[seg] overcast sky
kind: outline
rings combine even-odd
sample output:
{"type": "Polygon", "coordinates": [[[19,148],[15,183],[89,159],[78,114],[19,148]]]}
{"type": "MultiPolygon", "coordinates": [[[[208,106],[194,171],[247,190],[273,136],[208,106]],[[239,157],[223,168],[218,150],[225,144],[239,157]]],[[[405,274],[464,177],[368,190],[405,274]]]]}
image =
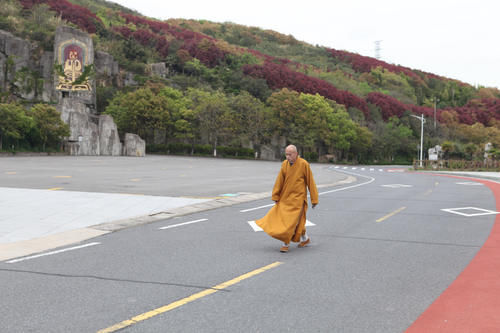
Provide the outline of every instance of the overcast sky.
{"type": "Polygon", "coordinates": [[[459,80],[474,85],[500,88],[500,0],[420,0],[416,1],[394,0],[309,0],[305,1],[289,0],[255,0],[247,1],[221,0],[169,1],[147,0],[112,0],[146,16],[164,20],[170,18],[203,19],[215,22],[228,22],[274,30],[284,34],[291,34],[297,39],[308,43],[361,54],[366,56],[375,57],[375,41],[380,41],[380,59],[389,63],[396,64],[459,80]]]}

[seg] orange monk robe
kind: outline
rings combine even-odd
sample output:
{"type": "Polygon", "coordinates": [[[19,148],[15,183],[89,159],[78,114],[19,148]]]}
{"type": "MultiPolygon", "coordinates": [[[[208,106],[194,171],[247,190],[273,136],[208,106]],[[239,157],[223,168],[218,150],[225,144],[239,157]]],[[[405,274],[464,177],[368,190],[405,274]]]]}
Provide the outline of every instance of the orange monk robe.
{"type": "Polygon", "coordinates": [[[309,164],[306,160],[298,157],[292,166],[287,159],[283,162],[272,192],[272,200],[277,202],[262,219],[257,220],[256,224],[260,226],[267,234],[287,244],[291,241],[296,242],[300,242],[300,237],[305,231],[307,204],[307,187],[309,190],[312,204],[318,204],[318,193],[309,164]]]}

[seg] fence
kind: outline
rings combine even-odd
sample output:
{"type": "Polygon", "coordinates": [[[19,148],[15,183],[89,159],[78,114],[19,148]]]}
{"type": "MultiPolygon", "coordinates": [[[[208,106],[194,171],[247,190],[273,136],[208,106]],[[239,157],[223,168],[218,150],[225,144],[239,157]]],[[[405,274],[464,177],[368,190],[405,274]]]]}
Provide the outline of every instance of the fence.
{"type": "Polygon", "coordinates": [[[500,160],[489,160],[483,161],[471,160],[473,161],[465,160],[414,160],[413,165],[414,170],[457,170],[480,171],[500,171],[500,160]]]}

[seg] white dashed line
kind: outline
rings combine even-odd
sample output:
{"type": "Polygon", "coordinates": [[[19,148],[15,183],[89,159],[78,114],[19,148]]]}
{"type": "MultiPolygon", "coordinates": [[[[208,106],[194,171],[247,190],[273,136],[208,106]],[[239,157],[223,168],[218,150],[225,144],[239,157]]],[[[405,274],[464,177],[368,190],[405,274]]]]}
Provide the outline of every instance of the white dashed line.
{"type": "Polygon", "coordinates": [[[197,220],[181,223],[173,225],[171,225],[159,228],[159,230],[162,230],[176,227],[186,225],[201,222],[209,220],[207,219],[200,219],[198,220],[197,220]]]}
{"type": "Polygon", "coordinates": [[[8,261],[5,263],[15,263],[27,260],[38,258],[40,257],[52,255],[65,252],[74,250],[88,247],[101,244],[102,243],[96,242],[92,242],[94,243],[90,243],[82,245],[64,249],[49,252],[31,256],[29,256],[21,258],[8,261]]]}

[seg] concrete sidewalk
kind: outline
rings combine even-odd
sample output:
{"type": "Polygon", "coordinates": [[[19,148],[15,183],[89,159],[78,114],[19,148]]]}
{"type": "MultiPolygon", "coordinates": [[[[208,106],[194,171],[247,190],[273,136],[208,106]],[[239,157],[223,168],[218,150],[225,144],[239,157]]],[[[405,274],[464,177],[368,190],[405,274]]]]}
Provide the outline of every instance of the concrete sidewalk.
{"type": "MultiPolygon", "coordinates": [[[[271,192],[255,193],[232,197],[221,197],[209,199],[202,199],[179,197],[168,197],[141,195],[102,193],[6,188],[0,188],[0,261],[16,258],[79,242],[111,232],[126,228],[193,213],[271,197],[271,192]]],[[[337,183],[340,184],[354,181],[354,177],[349,177],[345,180],[337,183]]]]}
{"type": "Polygon", "coordinates": [[[79,192],[73,191],[58,191],[31,189],[0,188],[0,226],[0,244],[16,242],[46,236],[57,233],[125,219],[131,219],[144,216],[154,216],[172,209],[208,201],[207,199],[199,199],[123,194],[79,192]]]}

